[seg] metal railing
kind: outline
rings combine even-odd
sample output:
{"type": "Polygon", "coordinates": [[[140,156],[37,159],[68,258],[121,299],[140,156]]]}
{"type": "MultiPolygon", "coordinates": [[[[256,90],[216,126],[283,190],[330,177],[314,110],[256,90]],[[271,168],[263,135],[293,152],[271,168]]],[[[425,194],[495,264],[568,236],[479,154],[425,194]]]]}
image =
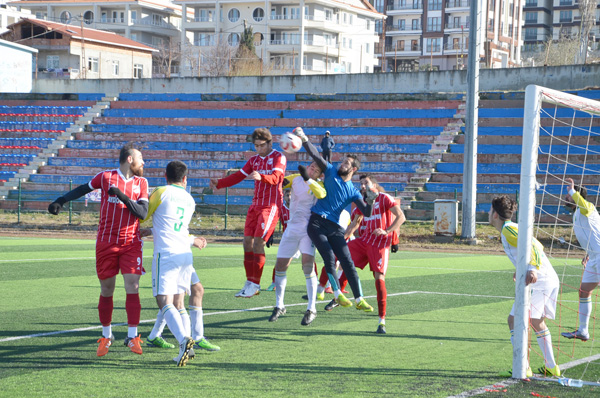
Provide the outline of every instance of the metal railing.
{"type": "Polygon", "coordinates": [[[446,3],[446,8],[466,8],[470,7],[470,0],[447,0],[446,3]]]}
{"type": "Polygon", "coordinates": [[[397,11],[406,10],[422,10],[423,6],[421,2],[416,2],[418,3],[406,4],[401,4],[397,3],[386,6],[388,11],[392,11],[399,10],[397,11]]]}

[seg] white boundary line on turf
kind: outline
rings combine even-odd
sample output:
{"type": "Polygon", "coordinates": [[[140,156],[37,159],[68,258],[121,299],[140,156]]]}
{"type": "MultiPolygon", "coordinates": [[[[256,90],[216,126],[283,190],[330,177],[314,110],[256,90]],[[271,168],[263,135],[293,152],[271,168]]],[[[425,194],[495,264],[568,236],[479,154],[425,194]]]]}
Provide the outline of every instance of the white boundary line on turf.
{"type": "MultiPolygon", "coordinates": [[[[55,335],[100,329],[103,327],[101,326],[93,326],[89,327],[58,331],[37,333],[28,335],[8,337],[0,339],[0,343],[38,337],[43,337],[55,335]]],[[[511,299],[514,297],[502,296],[476,295],[471,294],[457,293],[434,292],[422,291],[411,291],[407,292],[403,292],[388,294],[388,297],[405,295],[422,294],[441,295],[464,296],[475,297],[494,298],[511,299]]],[[[264,306],[245,309],[220,311],[216,312],[204,313],[204,317],[209,316],[257,311],[266,309],[270,309],[274,306],[264,306]]],[[[287,307],[302,306],[307,304],[304,301],[303,303],[289,304],[285,306],[287,307]]],[[[141,320],[140,323],[153,323],[157,319],[150,319],[148,320],[141,320]]],[[[126,323],[118,323],[111,326],[126,326],[126,323]]],[[[329,302],[331,300],[317,301],[320,304],[329,302]]],[[[377,296],[365,296],[365,298],[374,298],[377,296]]]]}

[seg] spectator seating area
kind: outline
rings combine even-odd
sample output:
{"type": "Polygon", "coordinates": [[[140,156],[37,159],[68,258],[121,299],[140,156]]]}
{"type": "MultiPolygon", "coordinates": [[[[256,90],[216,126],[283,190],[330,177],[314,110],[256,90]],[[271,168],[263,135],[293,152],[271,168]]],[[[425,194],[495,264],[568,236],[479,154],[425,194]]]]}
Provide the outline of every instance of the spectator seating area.
{"type": "MultiPolygon", "coordinates": [[[[43,208],[61,192],[67,190],[70,182],[75,186],[87,182],[99,171],[116,167],[119,149],[128,141],[143,142],[144,172],[152,188],[164,184],[164,168],[171,159],[184,160],[190,168],[189,184],[198,203],[221,208],[225,203],[225,189],[205,194],[210,178],[224,176],[228,170],[241,168],[255,152],[247,137],[257,127],[268,126],[275,137],[274,149],[278,149],[277,139],[279,135],[301,125],[317,147],[326,130],[330,130],[336,144],[332,161],[337,162],[345,153],[358,153],[362,159],[361,173],[372,173],[389,193],[402,192],[419,170],[436,140],[449,124],[453,123],[462,100],[455,95],[431,99],[417,96],[341,96],[237,95],[233,96],[152,94],[123,94],[82,132],[78,133],[53,157],[23,184],[23,197],[29,201],[25,207],[43,208]]],[[[250,204],[253,191],[253,181],[244,181],[228,190],[228,204],[232,212],[242,212],[250,204]]],[[[299,164],[308,162],[308,155],[303,151],[288,156],[287,174],[296,172],[299,164]]],[[[8,199],[16,197],[12,191],[8,199]]]]}

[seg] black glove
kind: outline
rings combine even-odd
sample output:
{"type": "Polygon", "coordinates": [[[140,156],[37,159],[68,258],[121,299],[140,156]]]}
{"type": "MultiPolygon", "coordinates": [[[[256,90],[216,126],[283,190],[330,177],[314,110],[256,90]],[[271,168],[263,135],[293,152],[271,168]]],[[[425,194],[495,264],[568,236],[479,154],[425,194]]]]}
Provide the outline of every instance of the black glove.
{"type": "Polygon", "coordinates": [[[371,190],[372,189],[367,189],[365,195],[365,202],[370,205],[372,205],[377,197],[378,195],[378,193],[371,190]]]}
{"type": "Polygon", "coordinates": [[[271,234],[271,235],[267,241],[266,242],[266,247],[269,248],[273,245],[274,239],[274,234],[271,234]]]}
{"type": "Polygon", "coordinates": [[[399,247],[399,245],[397,244],[395,244],[391,246],[391,251],[392,253],[396,253],[398,251],[399,247]]]}
{"type": "Polygon", "coordinates": [[[115,186],[111,186],[108,191],[108,194],[117,196],[121,202],[126,203],[130,198],[122,192],[119,188],[115,186]]]}
{"type": "Polygon", "coordinates": [[[300,165],[299,164],[298,169],[300,173],[300,174],[304,180],[304,181],[308,181],[310,178],[307,171],[306,167],[302,165],[300,165]]]}
{"type": "Polygon", "coordinates": [[[52,202],[48,207],[48,212],[54,215],[58,215],[60,211],[61,211],[63,206],[66,201],[63,197],[61,197],[52,202]]]}

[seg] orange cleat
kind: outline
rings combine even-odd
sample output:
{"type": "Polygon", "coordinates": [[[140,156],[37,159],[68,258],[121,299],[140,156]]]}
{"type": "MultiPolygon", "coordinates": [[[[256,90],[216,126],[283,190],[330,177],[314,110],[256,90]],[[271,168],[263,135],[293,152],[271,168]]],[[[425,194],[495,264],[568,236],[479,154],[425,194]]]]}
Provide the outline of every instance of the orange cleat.
{"type": "Polygon", "coordinates": [[[138,336],[133,338],[129,338],[129,337],[125,339],[124,345],[129,347],[132,352],[137,354],[142,355],[143,351],[142,352],[141,344],[143,344],[143,342],[140,337],[142,335],[138,335],[138,336]]]}
{"type": "Polygon", "coordinates": [[[100,343],[97,350],[97,355],[98,357],[105,356],[108,352],[114,338],[111,334],[111,338],[108,338],[102,337],[96,341],[100,343]]]}

